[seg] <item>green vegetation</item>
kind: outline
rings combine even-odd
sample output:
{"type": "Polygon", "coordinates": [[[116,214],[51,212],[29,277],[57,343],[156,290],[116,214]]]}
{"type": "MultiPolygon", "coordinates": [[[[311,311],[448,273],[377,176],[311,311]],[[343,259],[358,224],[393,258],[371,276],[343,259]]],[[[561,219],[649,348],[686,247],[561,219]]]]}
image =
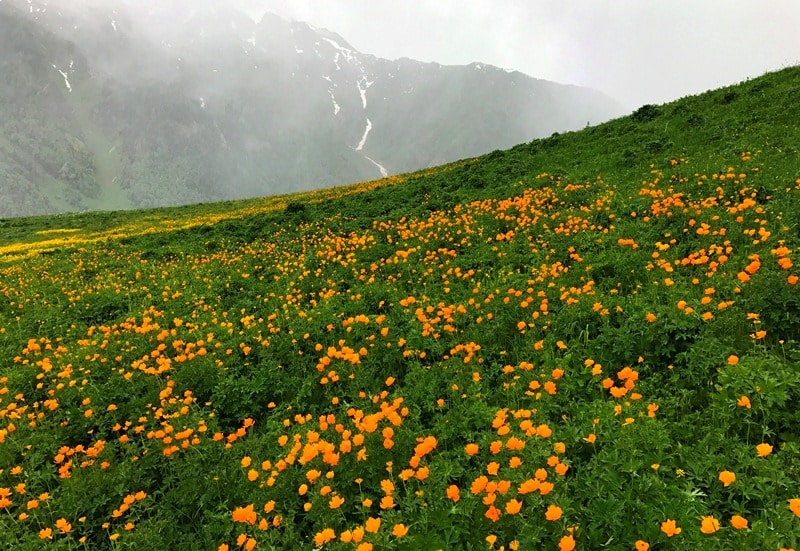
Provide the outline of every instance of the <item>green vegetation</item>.
{"type": "Polygon", "coordinates": [[[800,141],[800,68],[791,68],[731,87],[660,106],[643,106],[630,117],[419,173],[299,195],[161,210],[4,220],[0,227],[0,542],[16,549],[561,549],[789,549],[800,543],[800,292],[800,174],[796,146],[800,141]]]}

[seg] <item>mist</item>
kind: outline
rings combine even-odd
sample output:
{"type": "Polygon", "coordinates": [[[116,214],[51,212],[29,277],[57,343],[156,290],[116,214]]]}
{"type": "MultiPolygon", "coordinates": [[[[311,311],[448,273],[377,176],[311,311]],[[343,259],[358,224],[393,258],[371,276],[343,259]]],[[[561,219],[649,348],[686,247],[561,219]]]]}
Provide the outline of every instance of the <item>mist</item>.
{"type": "Polygon", "coordinates": [[[27,51],[26,64],[13,65],[14,80],[0,99],[9,106],[31,101],[24,112],[38,111],[39,119],[8,117],[15,143],[33,144],[33,151],[16,151],[6,159],[41,157],[32,167],[13,165],[15,196],[24,197],[33,213],[78,209],[150,207],[287,193],[380,178],[475,156],[624,115],[643,104],[663,102],[742,80],[796,61],[799,47],[782,29],[794,22],[799,8],[779,1],[766,7],[745,2],[737,9],[716,13],[714,1],[692,9],[684,2],[648,5],[637,2],[508,2],[500,4],[482,1],[422,3],[241,0],[222,2],[215,0],[0,0],[0,14],[18,19],[25,44],[5,43],[8,52],[27,51]],[[53,181],[58,192],[44,196],[35,182],[53,181]]]}
{"type": "Polygon", "coordinates": [[[409,1],[307,0],[237,0],[237,4],[257,19],[265,10],[333,29],[347,37],[357,49],[390,59],[405,57],[448,64],[464,64],[479,61],[522,72],[538,78],[595,88],[622,102],[630,109],[646,103],[661,103],[758,76],[765,72],[800,63],[800,42],[795,34],[800,25],[800,3],[790,0],[739,0],[732,3],[726,0],[650,2],[635,0],[564,0],[556,2],[545,0],[440,0],[436,2],[409,1]]]}

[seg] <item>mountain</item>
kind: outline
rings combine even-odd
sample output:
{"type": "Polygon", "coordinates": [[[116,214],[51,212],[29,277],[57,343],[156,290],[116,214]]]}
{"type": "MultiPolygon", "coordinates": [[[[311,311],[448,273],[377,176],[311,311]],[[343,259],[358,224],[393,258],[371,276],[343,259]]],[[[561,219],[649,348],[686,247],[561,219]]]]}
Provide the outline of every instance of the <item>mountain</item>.
{"type": "Polygon", "coordinates": [[[0,217],[74,210],[163,206],[279,193],[377,178],[456,160],[617,116],[623,111],[614,101],[592,90],[553,83],[480,63],[463,66],[446,66],[407,59],[388,60],[361,53],[336,33],[267,13],[258,23],[222,3],[205,0],[192,3],[176,18],[174,2],[48,2],[36,0],[1,0],[0,5],[0,66],[6,76],[0,88],[2,115],[0,217]]]}

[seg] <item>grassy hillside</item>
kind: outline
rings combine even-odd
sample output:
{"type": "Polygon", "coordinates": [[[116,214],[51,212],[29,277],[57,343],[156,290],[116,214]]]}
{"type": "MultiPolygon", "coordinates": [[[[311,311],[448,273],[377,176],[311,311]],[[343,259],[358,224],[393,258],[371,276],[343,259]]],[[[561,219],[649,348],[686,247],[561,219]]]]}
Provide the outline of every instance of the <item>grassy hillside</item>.
{"type": "Polygon", "coordinates": [[[0,543],[16,549],[561,549],[776,549],[800,546],[800,295],[798,288],[800,241],[800,67],[662,106],[643,106],[630,117],[415,174],[307,194],[164,210],[0,220],[0,543]]]}

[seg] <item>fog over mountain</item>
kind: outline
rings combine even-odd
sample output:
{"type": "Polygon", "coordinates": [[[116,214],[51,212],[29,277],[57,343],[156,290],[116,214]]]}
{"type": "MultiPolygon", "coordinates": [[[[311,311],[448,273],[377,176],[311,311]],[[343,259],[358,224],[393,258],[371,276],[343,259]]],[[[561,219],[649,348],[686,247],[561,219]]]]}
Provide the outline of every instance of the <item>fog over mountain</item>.
{"type": "Polygon", "coordinates": [[[446,66],[407,59],[387,60],[357,51],[345,39],[334,32],[267,14],[258,22],[222,2],[210,0],[175,2],[149,0],[105,1],[0,0],[0,217],[74,210],[162,206],[263,195],[348,183],[413,170],[476,155],[620,115],[623,109],[608,97],[588,89],[552,83],[480,63],[463,66],[446,66]]]}

